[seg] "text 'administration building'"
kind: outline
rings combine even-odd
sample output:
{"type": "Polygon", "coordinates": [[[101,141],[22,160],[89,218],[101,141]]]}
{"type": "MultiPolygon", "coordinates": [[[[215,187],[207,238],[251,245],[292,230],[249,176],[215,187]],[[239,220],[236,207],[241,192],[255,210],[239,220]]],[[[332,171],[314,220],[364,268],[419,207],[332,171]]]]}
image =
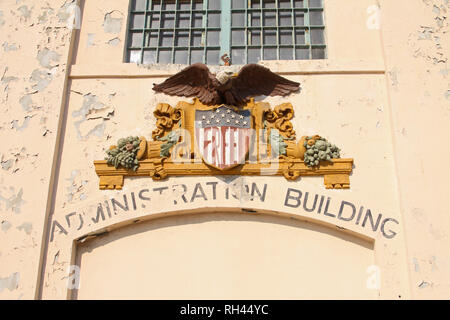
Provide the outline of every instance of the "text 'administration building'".
{"type": "Polygon", "coordinates": [[[3,0],[0,9],[0,103],[1,108],[0,259],[0,299],[97,299],[101,298],[194,299],[371,299],[450,298],[449,220],[446,203],[449,195],[450,171],[445,163],[448,158],[450,94],[448,65],[450,4],[444,0],[102,0],[65,1],[3,0]],[[204,103],[203,88],[195,94],[199,98],[176,96],[203,81],[206,69],[190,78],[184,76],[168,95],[151,89],[196,62],[205,63],[218,80],[233,83],[236,92],[254,92],[255,99],[241,106],[204,103]],[[280,87],[270,81],[284,81],[263,68],[239,69],[254,62],[289,80],[280,87]],[[270,92],[289,93],[293,82],[300,83],[301,90],[285,96],[268,96],[270,92]]]}

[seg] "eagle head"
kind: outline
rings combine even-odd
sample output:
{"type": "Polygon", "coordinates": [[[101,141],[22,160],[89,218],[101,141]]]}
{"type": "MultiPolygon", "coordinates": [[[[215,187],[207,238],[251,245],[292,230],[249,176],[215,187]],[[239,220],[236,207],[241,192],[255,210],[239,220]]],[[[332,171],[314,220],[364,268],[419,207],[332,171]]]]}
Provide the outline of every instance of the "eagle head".
{"type": "Polygon", "coordinates": [[[225,84],[233,77],[234,73],[235,72],[225,70],[221,70],[216,74],[216,78],[220,83],[220,84],[224,85],[225,84]]]}

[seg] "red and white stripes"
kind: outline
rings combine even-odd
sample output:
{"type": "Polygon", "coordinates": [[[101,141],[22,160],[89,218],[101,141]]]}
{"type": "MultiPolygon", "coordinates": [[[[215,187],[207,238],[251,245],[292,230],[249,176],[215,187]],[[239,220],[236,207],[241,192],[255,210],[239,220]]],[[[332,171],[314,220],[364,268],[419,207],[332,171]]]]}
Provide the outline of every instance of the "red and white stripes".
{"type": "Polygon", "coordinates": [[[250,143],[250,128],[239,128],[228,126],[223,126],[219,127],[214,127],[202,128],[196,127],[196,145],[205,162],[221,169],[232,166],[245,163],[245,159],[250,143]]]}

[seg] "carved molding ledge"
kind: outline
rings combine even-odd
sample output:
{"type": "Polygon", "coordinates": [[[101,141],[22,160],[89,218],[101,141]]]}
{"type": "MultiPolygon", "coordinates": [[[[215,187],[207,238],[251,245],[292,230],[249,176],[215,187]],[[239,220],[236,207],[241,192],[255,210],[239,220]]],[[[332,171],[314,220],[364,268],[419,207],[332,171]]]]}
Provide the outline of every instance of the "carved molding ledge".
{"type": "Polygon", "coordinates": [[[306,166],[302,160],[293,160],[292,162],[280,161],[278,170],[271,169],[271,163],[263,163],[253,164],[247,163],[235,168],[224,171],[213,168],[203,163],[182,164],[165,161],[161,164],[150,159],[140,161],[140,168],[135,172],[123,169],[116,169],[112,166],[107,165],[106,161],[94,161],[95,170],[100,179],[100,189],[122,189],[125,176],[144,176],[151,177],[155,180],[160,180],[161,171],[163,171],[165,176],[203,176],[226,175],[237,175],[252,176],[256,175],[267,176],[275,176],[283,175],[290,170],[299,174],[299,176],[324,176],[324,184],[327,189],[348,189],[350,186],[349,176],[352,171],[353,159],[333,159],[331,163],[322,163],[318,169],[312,169],[306,166]]]}

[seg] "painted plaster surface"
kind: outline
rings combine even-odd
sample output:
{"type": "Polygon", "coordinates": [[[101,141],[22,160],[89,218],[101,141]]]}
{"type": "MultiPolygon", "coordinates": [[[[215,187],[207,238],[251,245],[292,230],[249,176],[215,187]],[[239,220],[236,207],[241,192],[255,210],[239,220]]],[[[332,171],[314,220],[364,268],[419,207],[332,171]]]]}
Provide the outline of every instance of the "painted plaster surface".
{"type": "MultiPolygon", "coordinates": [[[[0,203],[0,299],[68,298],[69,266],[81,263],[80,299],[106,293],[119,297],[136,278],[121,278],[122,291],[99,292],[97,288],[109,286],[108,279],[134,261],[145,265],[162,257],[155,252],[169,249],[164,240],[169,236],[172,249],[183,244],[197,258],[213,230],[224,231],[216,239],[229,261],[236,261],[233,246],[239,238],[249,250],[256,246],[252,236],[262,238],[258,256],[270,266],[271,238],[276,239],[277,250],[284,261],[298,262],[301,256],[311,256],[304,244],[310,241],[323,250],[317,262],[339,266],[340,278],[329,279],[339,284],[351,274],[357,274],[341,297],[384,298],[449,298],[449,220],[445,210],[450,174],[444,163],[450,152],[442,146],[448,137],[449,84],[448,77],[448,13],[450,5],[446,0],[361,1],[325,0],[325,18],[328,56],[326,60],[300,61],[261,61],[263,65],[302,85],[302,92],[286,98],[257,98],[275,105],[289,101],[295,108],[294,127],[298,136],[320,134],[340,147],[342,158],[355,158],[350,190],[325,190],[320,177],[306,177],[290,183],[281,177],[178,177],[156,182],[144,177],[127,179],[122,191],[100,191],[92,161],[104,159],[106,149],[120,138],[132,135],[150,138],[155,126],[154,109],[160,101],[175,106],[180,99],[153,93],[150,87],[185,67],[177,65],[140,66],[123,62],[127,23],[128,1],[81,1],[82,20],[74,38],[70,39],[70,1],[3,1],[0,11],[0,99],[2,111],[0,133],[2,137],[0,203]],[[111,252],[120,252],[118,268],[96,276],[93,266],[106,259],[115,259],[111,252]],[[363,288],[371,264],[381,269],[380,289],[363,288]],[[152,255],[138,259],[139,250],[134,251],[133,241],[151,244],[152,255]],[[70,71],[66,65],[70,51],[73,55],[70,71]],[[52,168],[53,155],[57,153],[58,165],[52,168]],[[439,156],[431,156],[427,150],[438,150],[439,156]],[[55,179],[48,193],[52,171],[55,179]],[[64,78],[69,78],[64,97],[64,78]],[[57,134],[62,138],[55,150],[57,134]],[[59,116],[63,127],[57,131],[59,116]],[[319,199],[312,209],[314,196],[319,199]]],[[[243,277],[253,261],[247,256],[229,276],[243,277]]],[[[251,293],[229,286],[224,292],[226,297],[250,297],[251,293]]],[[[289,291],[291,297],[305,297],[302,292],[289,291]]],[[[207,282],[196,285],[197,294],[205,288],[207,282]]],[[[307,264],[303,272],[314,272],[313,264],[307,264]]],[[[162,261],[179,263],[173,255],[162,261]]],[[[199,258],[188,263],[194,269],[199,258]]],[[[317,290],[310,298],[322,298],[317,290]]],[[[260,285],[254,275],[252,286],[260,285]]]]}
{"type": "MultiPolygon", "coordinates": [[[[449,137],[448,124],[450,120],[450,80],[448,72],[450,53],[449,21],[450,5],[449,1],[382,1],[382,39],[385,53],[389,93],[392,106],[392,120],[397,172],[402,210],[405,221],[405,229],[411,285],[413,296],[419,298],[450,298],[450,233],[450,220],[445,203],[450,194],[450,189],[447,184],[450,177],[450,172],[443,162],[434,157],[428,157],[421,147],[426,144],[431,151],[439,148],[439,140],[427,138],[428,134],[445,139],[449,137]],[[416,6],[410,3],[417,2],[416,6]],[[401,16],[395,13],[402,12],[401,16]]],[[[450,155],[450,148],[443,148],[440,158],[447,159],[450,155]]]]}
{"type": "Polygon", "coordinates": [[[69,48],[70,31],[66,26],[66,19],[61,15],[70,1],[17,1],[4,0],[0,6],[0,137],[2,144],[0,151],[1,164],[0,177],[0,299],[34,299],[35,293],[45,220],[47,200],[53,157],[58,126],[58,120],[69,48]]]}
{"type": "Polygon", "coordinates": [[[165,298],[224,299],[235,298],[242,299],[337,298],[372,299],[378,293],[366,289],[366,266],[373,264],[374,257],[371,243],[318,226],[287,219],[267,216],[255,216],[217,212],[209,214],[190,215],[156,220],[152,223],[145,223],[122,229],[116,233],[98,238],[80,247],[79,257],[82,274],[77,299],[107,298],[118,299],[158,299],[165,298]],[[134,246],[137,250],[122,250],[134,246]],[[353,259],[355,255],[360,257],[356,263],[353,259]],[[99,270],[98,265],[109,266],[99,270]],[[331,290],[329,283],[335,284],[331,290]],[[115,290],[119,286],[124,290],[115,290]],[[327,296],[321,295],[324,290],[327,296]]]}

